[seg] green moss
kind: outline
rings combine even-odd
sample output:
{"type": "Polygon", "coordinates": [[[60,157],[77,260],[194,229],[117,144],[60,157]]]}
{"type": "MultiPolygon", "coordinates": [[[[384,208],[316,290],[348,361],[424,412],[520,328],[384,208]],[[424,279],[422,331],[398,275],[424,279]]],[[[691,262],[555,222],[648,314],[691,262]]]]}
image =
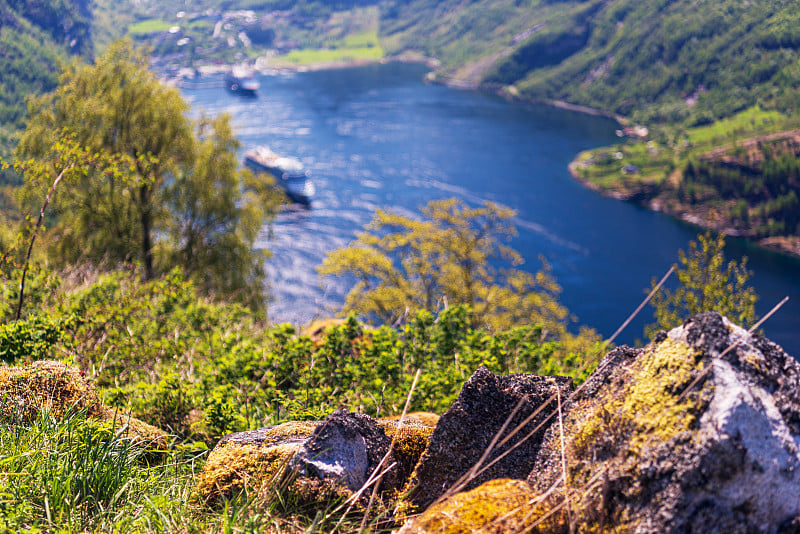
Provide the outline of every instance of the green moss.
{"type": "Polygon", "coordinates": [[[407,481],[428,445],[434,428],[429,426],[404,420],[401,427],[396,420],[377,420],[379,424],[391,441],[393,439],[392,452],[395,458],[399,463],[401,477],[407,481]]]}
{"type": "Polygon", "coordinates": [[[0,408],[4,417],[26,422],[34,419],[42,408],[48,408],[52,414],[61,415],[68,411],[86,409],[89,416],[96,416],[102,412],[96,392],[92,384],[88,382],[78,369],[57,361],[39,361],[20,367],[0,367],[0,408]]]}
{"type": "Polygon", "coordinates": [[[120,414],[104,406],[98,398],[94,384],[86,379],[82,372],[76,368],[57,361],[39,361],[20,367],[0,367],[0,414],[3,418],[23,423],[27,423],[34,420],[42,409],[46,409],[52,414],[59,417],[71,412],[85,410],[88,417],[113,424],[115,428],[125,428],[125,436],[131,439],[134,444],[158,450],[166,449],[169,444],[169,436],[161,430],[138,419],[120,414]]]}
{"type": "MultiPolygon", "coordinates": [[[[240,443],[233,440],[218,446],[210,455],[198,480],[196,491],[199,496],[208,502],[232,497],[245,491],[259,491],[264,487],[281,479],[290,460],[302,445],[302,439],[310,436],[319,423],[314,421],[286,422],[269,429],[260,443],[240,443]]],[[[299,481],[299,486],[310,485],[299,481]]]]}

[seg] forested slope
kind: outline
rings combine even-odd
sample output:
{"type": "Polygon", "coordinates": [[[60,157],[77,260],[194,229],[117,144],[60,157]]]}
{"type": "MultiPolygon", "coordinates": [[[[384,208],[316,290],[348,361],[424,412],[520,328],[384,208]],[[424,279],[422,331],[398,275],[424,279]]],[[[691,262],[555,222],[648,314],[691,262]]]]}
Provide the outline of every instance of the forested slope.
{"type": "Polygon", "coordinates": [[[88,0],[0,0],[0,73],[0,153],[7,152],[13,142],[12,135],[25,125],[25,97],[31,94],[38,94],[53,90],[56,85],[61,64],[69,53],[89,56],[92,50],[91,33],[91,14],[88,0]]]}
{"type": "Polygon", "coordinates": [[[537,1],[522,3],[509,0],[481,0],[473,2],[416,0],[395,3],[385,10],[381,36],[391,51],[415,47],[442,60],[446,74],[464,77],[470,82],[502,86],[513,85],[522,97],[539,100],[563,100],[642,120],[707,122],[759,103],[764,107],[785,111],[794,109],[798,94],[794,83],[800,75],[798,64],[800,41],[800,15],[794,3],[783,0],[735,1],[664,0],[643,2],[635,0],[537,1]]]}

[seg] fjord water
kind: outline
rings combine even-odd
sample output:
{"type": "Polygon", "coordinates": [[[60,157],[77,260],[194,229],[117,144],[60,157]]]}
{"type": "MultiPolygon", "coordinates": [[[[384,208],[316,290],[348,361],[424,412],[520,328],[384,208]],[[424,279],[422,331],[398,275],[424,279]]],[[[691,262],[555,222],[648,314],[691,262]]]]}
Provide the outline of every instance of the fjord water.
{"type": "MultiPolygon", "coordinates": [[[[327,316],[342,303],[351,281],[319,278],[314,271],[329,250],[347,245],[380,207],[412,215],[429,200],[457,197],[475,206],[487,199],[516,209],[518,235],[511,244],[525,257],[523,268],[534,271],[540,268],[540,257],[546,259],[563,290],[562,301],[581,322],[594,327],[609,337],[642,300],[653,278],[661,278],[699,229],[631,204],[603,197],[581,186],[568,175],[567,165],[579,151],[616,142],[614,121],[551,107],[514,105],[490,96],[422,83],[425,69],[419,65],[391,64],[337,70],[262,76],[258,98],[245,99],[213,85],[183,90],[195,113],[230,113],[243,150],[265,143],[278,153],[299,157],[314,176],[317,193],[311,209],[288,209],[279,215],[270,233],[265,229],[259,244],[273,253],[267,264],[273,298],[269,314],[273,321],[303,324],[314,318],[327,316]]],[[[781,256],[737,240],[729,240],[728,257],[748,256],[760,300],[757,311],[764,313],[787,294],[791,301],[763,327],[768,336],[796,356],[800,356],[800,260],[781,256]]],[[[642,337],[643,325],[652,322],[652,312],[646,308],[617,341],[628,344],[642,337]]]]}

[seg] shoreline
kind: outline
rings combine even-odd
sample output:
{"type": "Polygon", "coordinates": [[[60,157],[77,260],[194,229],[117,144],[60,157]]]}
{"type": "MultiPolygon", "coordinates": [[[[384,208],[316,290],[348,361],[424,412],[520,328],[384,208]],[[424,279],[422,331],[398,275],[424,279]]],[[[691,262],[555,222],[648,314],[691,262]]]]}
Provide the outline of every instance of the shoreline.
{"type": "Polygon", "coordinates": [[[761,238],[752,237],[730,227],[718,224],[703,217],[701,213],[674,209],[651,197],[642,190],[628,192],[606,189],[580,176],[576,169],[578,163],[576,157],[568,166],[569,175],[583,186],[606,197],[633,203],[655,212],[662,213],[673,218],[705,230],[712,230],[723,234],[727,237],[739,238],[768,251],[795,258],[800,258],[800,236],[777,236],[761,238]]]}

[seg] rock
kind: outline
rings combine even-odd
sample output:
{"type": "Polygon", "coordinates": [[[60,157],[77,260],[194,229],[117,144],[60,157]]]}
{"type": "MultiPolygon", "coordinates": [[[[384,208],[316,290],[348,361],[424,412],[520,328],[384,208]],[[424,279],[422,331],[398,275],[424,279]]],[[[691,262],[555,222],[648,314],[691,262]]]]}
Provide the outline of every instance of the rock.
{"type": "Polygon", "coordinates": [[[0,367],[0,420],[13,422],[19,424],[26,424],[36,419],[42,409],[47,409],[53,415],[60,417],[72,412],[77,412],[85,410],[87,417],[110,423],[116,428],[124,428],[124,435],[136,445],[147,448],[151,451],[164,451],[168,446],[171,440],[165,432],[140,420],[118,412],[105,406],[100,400],[96,392],[94,384],[87,379],[79,369],[60,362],[47,360],[35,362],[18,367],[0,367]]]}
{"type": "MultiPolygon", "coordinates": [[[[440,417],[439,415],[429,412],[411,412],[406,414],[405,418],[402,420],[406,423],[415,424],[424,426],[435,427],[437,424],[440,417]]],[[[400,419],[400,414],[383,419],[389,421],[395,421],[400,419]]]]}
{"type": "MultiPolygon", "coordinates": [[[[321,422],[292,422],[272,427],[233,434],[223,437],[212,452],[198,480],[197,493],[207,501],[212,502],[245,491],[258,493],[270,488],[288,472],[294,479],[292,489],[311,501],[323,499],[333,493],[339,496],[348,496],[362,487],[392,446],[384,467],[393,466],[384,476],[379,487],[384,492],[396,492],[405,482],[426,446],[433,429],[427,426],[411,423],[400,426],[397,421],[376,420],[366,415],[337,411],[321,422]]],[[[365,492],[366,499],[371,492],[365,492]]]]}
{"type": "MultiPolygon", "coordinates": [[[[397,463],[390,451],[390,440],[375,419],[363,414],[352,414],[343,410],[333,413],[317,426],[311,436],[302,446],[293,460],[293,464],[298,466],[301,475],[311,478],[336,480],[352,492],[358,491],[366,482],[376,469],[389,467],[397,463]],[[389,457],[380,465],[387,453],[389,457]]],[[[398,487],[397,468],[391,468],[383,477],[381,487],[398,487]]]]}
{"type": "Polygon", "coordinates": [[[407,482],[420,458],[426,449],[435,427],[414,422],[415,418],[407,422],[405,418],[401,426],[398,420],[377,420],[392,443],[392,453],[398,464],[398,475],[404,485],[407,482]]]}
{"type": "MultiPolygon", "coordinates": [[[[731,534],[741,532],[791,532],[800,512],[800,364],[774,344],[757,335],[752,335],[713,312],[699,315],[642,349],[619,348],[611,352],[565,407],[565,453],[572,519],[578,531],[695,532],[731,534]]],[[[536,494],[549,495],[549,507],[563,503],[562,456],[559,424],[549,427],[535,467],[528,479],[536,494]]]]}
{"type": "Polygon", "coordinates": [[[471,479],[464,489],[474,488],[486,481],[499,478],[525,479],[531,471],[547,424],[544,425],[518,447],[511,449],[519,440],[530,433],[556,409],[555,395],[558,388],[565,399],[572,391],[571,378],[513,374],[499,377],[481,366],[467,381],[457,399],[447,412],[441,416],[431,437],[429,446],[421,458],[408,484],[409,494],[399,511],[401,515],[425,509],[450,488],[476,464],[518,404],[521,406],[501,437],[506,436],[544,404],[549,403],[506,444],[496,446],[482,464],[484,466],[506,453],[511,451],[484,472],[471,479]]]}

